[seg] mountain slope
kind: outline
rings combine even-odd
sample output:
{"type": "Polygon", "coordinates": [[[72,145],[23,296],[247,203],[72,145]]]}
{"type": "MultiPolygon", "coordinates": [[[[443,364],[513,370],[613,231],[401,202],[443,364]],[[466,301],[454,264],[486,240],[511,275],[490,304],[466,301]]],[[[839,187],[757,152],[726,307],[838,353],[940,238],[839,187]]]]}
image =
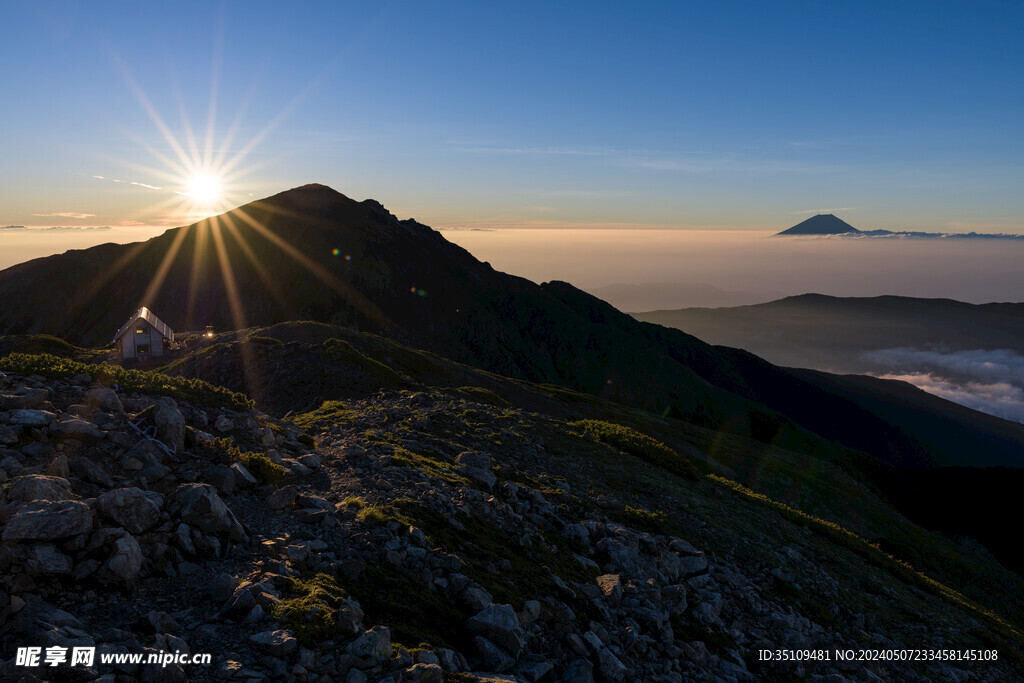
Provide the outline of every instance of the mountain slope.
{"type": "Polygon", "coordinates": [[[711,346],[683,332],[639,322],[564,282],[538,284],[497,272],[419,222],[398,220],[375,201],[356,202],[324,186],[309,184],[136,245],[109,245],[28,262],[0,272],[0,331],[7,334],[45,331],[76,343],[105,343],[127,314],[144,304],[175,329],[195,329],[209,323],[220,329],[305,319],[343,325],[377,333],[491,372],[535,382],[549,382],[701,424],[805,450],[829,451],[812,433],[864,451],[889,463],[914,467],[942,464],[978,464],[976,453],[932,453],[927,445],[879,412],[869,412],[834,391],[828,391],[738,350],[711,346]]]}

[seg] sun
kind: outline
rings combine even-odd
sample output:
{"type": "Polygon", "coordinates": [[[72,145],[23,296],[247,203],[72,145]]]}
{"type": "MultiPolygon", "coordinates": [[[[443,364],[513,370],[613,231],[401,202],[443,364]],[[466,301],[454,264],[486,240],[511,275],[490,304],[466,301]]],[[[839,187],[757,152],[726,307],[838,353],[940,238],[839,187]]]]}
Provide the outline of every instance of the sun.
{"type": "Polygon", "coordinates": [[[188,180],[187,189],[187,195],[197,204],[203,206],[209,206],[218,203],[222,197],[222,189],[220,180],[211,174],[204,173],[194,175],[188,180]]]}

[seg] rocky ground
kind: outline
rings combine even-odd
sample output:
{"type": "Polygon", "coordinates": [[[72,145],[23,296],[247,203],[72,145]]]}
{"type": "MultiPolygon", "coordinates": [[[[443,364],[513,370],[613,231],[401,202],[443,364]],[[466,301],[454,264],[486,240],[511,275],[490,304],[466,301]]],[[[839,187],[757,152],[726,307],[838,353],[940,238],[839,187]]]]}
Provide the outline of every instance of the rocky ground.
{"type": "Polygon", "coordinates": [[[494,396],[396,390],[359,401],[333,402],[290,423],[252,410],[234,411],[102,386],[84,375],[58,380],[0,374],[0,675],[6,680],[145,680],[445,681],[903,680],[1010,680],[1024,671],[1004,647],[997,662],[758,662],[759,650],[862,648],[995,648],[987,624],[941,597],[901,582],[893,574],[705,479],[678,477],[601,441],[588,428],[516,410],[494,396]],[[22,646],[96,647],[98,653],[211,652],[211,665],[18,666],[13,653],[22,646]]]}

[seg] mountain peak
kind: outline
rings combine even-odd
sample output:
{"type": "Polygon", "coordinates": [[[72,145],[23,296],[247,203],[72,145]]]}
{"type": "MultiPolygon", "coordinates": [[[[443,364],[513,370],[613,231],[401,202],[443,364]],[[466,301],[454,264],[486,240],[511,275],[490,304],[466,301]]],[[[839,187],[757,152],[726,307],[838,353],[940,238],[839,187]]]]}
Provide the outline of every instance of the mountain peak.
{"type": "Polygon", "coordinates": [[[777,235],[831,235],[861,232],[833,214],[818,214],[782,232],[777,235]]]}

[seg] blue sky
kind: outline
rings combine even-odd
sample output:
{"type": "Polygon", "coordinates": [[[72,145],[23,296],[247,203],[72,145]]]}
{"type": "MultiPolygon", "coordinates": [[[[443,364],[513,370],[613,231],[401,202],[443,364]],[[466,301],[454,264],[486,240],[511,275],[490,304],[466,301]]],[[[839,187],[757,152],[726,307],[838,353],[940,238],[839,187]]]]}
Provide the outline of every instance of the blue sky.
{"type": "Polygon", "coordinates": [[[337,2],[276,3],[5,2],[0,9],[0,87],[4,103],[0,117],[0,225],[181,225],[211,208],[190,201],[187,175],[200,171],[220,177],[226,194],[216,208],[226,208],[307,182],[323,182],[356,199],[375,197],[399,215],[440,227],[583,226],[702,226],[784,228],[803,219],[808,211],[833,209],[856,227],[1024,233],[1024,40],[1024,4],[1017,2],[783,2],[653,3],[543,2],[337,2]]]}

